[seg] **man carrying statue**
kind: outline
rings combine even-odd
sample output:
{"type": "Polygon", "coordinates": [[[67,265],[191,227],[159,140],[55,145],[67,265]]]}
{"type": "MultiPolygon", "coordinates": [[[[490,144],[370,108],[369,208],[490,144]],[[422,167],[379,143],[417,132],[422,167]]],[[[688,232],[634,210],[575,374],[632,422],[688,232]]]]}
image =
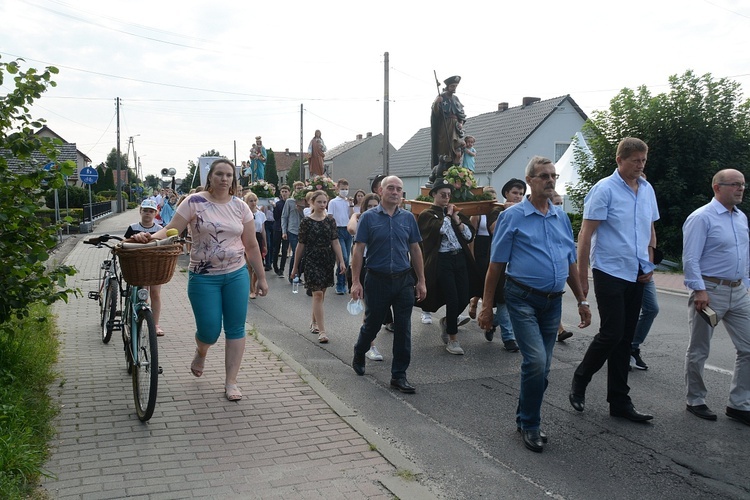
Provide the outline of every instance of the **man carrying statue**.
{"type": "Polygon", "coordinates": [[[444,80],[445,87],[432,104],[431,123],[431,163],[433,169],[429,179],[430,186],[438,178],[443,178],[443,172],[453,165],[460,165],[465,144],[463,127],[466,117],[462,104],[455,94],[461,76],[453,76],[444,80]]]}

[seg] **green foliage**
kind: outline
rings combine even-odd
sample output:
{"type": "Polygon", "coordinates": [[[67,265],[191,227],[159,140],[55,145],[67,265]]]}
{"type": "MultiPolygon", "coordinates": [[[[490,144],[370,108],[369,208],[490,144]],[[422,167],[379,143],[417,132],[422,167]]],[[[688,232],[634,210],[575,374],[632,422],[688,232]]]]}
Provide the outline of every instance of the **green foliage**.
{"type": "Polygon", "coordinates": [[[265,167],[265,180],[278,188],[278,177],[276,165],[275,155],[272,149],[267,149],[267,159],[265,167]]]}
{"type": "Polygon", "coordinates": [[[159,189],[161,185],[161,181],[160,178],[154,175],[150,174],[146,176],[144,183],[146,188],[148,188],[152,190],[157,189],[159,189]]]}
{"type": "Polygon", "coordinates": [[[292,164],[287,175],[286,184],[291,187],[293,183],[300,180],[300,164],[299,160],[295,160],[292,164]]]}
{"type": "Polygon", "coordinates": [[[8,328],[0,329],[0,357],[3,361],[0,370],[0,490],[2,498],[16,499],[27,498],[44,472],[42,468],[47,455],[47,443],[54,433],[53,420],[57,411],[48,394],[47,388],[54,378],[53,368],[58,350],[58,343],[48,306],[37,304],[30,308],[30,315],[22,320],[12,319],[8,322],[8,328]]]}
{"type": "Polygon", "coordinates": [[[71,175],[76,171],[74,162],[59,162],[59,168],[46,171],[42,168],[44,164],[33,158],[32,153],[37,152],[50,160],[56,160],[61,140],[34,136],[34,130],[40,128],[42,121],[33,119],[28,113],[28,108],[50,86],[55,86],[51,76],[59,71],[51,66],[41,73],[34,69],[21,71],[18,60],[8,63],[0,63],[0,86],[4,83],[5,73],[15,75],[9,92],[0,98],[0,147],[9,150],[14,157],[33,167],[30,173],[19,174],[10,170],[4,157],[0,154],[0,261],[4,266],[0,279],[0,331],[7,331],[9,320],[13,317],[21,318],[27,315],[29,305],[38,301],[50,303],[66,297],[75,290],[64,288],[66,276],[72,276],[76,270],[67,266],[57,266],[47,270],[45,266],[50,250],[56,246],[58,227],[43,225],[34,215],[38,208],[38,202],[48,191],[65,186],[64,175],[71,175]]]}
{"type": "Polygon", "coordinates": [[[109,191],[116,190],[116,187],[114,177],[114,173],[113,169],[103,167],[103,171],[99,178],[98,184],[98,188],[97,192],[109,191]]]}
{"type": "MultiPolygon", "coordinates": [[[[197,172],[198,168],[198,164],[190,159],[188,162],[188,175],[183,180],[181,184],[177,186],[177,190],[183,193],[187,193],[192,189],[199,186],[201,181],[200,178],[200,174],[197,172]]],[[[214,156],[218,157],[223,156],[217,151],[212,149],[199,156],[202,157],[210,157],[214,156]]]]}
{"type": "MultiPolygon", "coordinates": [[[[98,197],[105,200],[116,200],[117,196],[117,191],[113,189],[112,190],[108,190],[97,192],[98,197]]],[[[129,198],[129,194],[124,190],[122,193],[123,198],[126,202],[129,198]]]]}
{"type": "MultiPolygon", "coordinates": [[[[746,177],[750,174],[750,101],[742,99],[739,83],[723,78],[716,80],[709,74],[698,76],[688,70],[682,75],[669,77],[670,91],[653,96],[644,85],[635,91],[625,88],[611,100],[609,110],[594,112],[591,119],[584,125],[584,133],[594,156],[593,165],[579,165],[580,184],[568,191],[574,203],[580,208],[585,195],[596,182],[614,171],[616,150],[619,140],[627,136],[638,137],[649,145],[648,163],[645,171],[656,192],[660,215],[656,228],[658,244],[669,258],[674,259],[680,256],[682,248],[682,225],[689,214],[697,208],[709,202],[712,198],[711,179],[718,170],[732,168],[742,171],[746,177]]],[[[746,211],[750,206],[747,197],[740,208],[746,211]]]]}
{"type": "MultiPolygon", "coordinates": [[[[68,207],[73,208],[82,208],[84,204],[89,204],[88,188],[73,186],[67,187],[68,207]]],[[[45,203],[48,208],[54,208],[54,191],[51,190],[45,194],[45,203]]],[[[58,202],[61,209],[65,208],[66,189],[58,189],[58,202]]]]}

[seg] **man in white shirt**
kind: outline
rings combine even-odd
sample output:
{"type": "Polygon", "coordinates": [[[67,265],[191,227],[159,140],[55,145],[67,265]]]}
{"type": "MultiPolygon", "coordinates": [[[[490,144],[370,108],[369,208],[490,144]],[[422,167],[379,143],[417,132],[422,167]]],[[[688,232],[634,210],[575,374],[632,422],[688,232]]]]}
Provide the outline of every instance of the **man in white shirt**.
{"type": "MultiPolygon", "coordinates": [[[[347,225],[352,212],[350,202],[348,198],[349,188],[349,184],[346,179],[342,178],[337,181],[337,186],[338,196],[328,202],[328,213],[335,219],[338,232],[338,237],[342,252],[344,261],[348,269],[352,242],[352,238],[347,229],[347,225]]],[[[344,295],[347,291],[347,286],[346,275],[341,273],[337,266],[336,273],[336,295],[344,295]]]]}

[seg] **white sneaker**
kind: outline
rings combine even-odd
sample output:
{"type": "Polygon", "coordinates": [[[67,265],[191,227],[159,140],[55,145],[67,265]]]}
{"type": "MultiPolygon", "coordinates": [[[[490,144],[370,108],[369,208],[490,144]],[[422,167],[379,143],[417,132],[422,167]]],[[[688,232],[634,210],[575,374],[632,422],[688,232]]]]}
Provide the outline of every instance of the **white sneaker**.
{"type": "Polygon", "coordinates": [[[431,312],[422,312],[421,315],[421,320],[422,324],[432,324],[431,312]]]}
{"type": "Polygon", "coordinates": [[[462,326],[470,322],[471,318],[469,316],[459,315],[457,318],[457,326],[462,326]]]}
{"type": "Polygon", "coordinates": [[[376,347],[377,346],[371,346],[370,351],[369,349],[365,355],[368,359],[375,361],[383,361],[383,357],[379,352],[376,347]]]}
{"type": "Polygon", "coordinates": [[[457,341],[452,341],[447,344],[446,349],[449,353],[456,355],[463,355],[464,351],[461,347],[458,341],[456,340],[457,341]]]}

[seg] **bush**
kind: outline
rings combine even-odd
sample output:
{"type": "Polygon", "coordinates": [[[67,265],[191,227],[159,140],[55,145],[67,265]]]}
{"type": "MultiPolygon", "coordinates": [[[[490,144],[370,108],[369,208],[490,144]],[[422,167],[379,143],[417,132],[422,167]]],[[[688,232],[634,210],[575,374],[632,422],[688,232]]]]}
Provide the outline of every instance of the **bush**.
{"type": "MultiPolygon", "coordinates": [[[[97,195],[103,199],[101,201],[113,200],[117,200],[117,190],[105,190],[97,193],[97,195]]],[[[128,193],[123,190],[122,192],[123,200],[127,202],[129,199],[128,193]]]]}
{"type": "MultiPolygon", "coordinates": [[[[71,208],[82,208],[84,205],[89,203],[88,189],[80,187],[73,186],[67,188],[68,205],[67,206],[71,208]]],[[[64,208],[66,205],[66,189],[58,189],[58,203],[60,208],[64,208]]],[[[45,195],[45,203],[47,208],[54,209],[54,190],[52,190],[45,195]]]]}

